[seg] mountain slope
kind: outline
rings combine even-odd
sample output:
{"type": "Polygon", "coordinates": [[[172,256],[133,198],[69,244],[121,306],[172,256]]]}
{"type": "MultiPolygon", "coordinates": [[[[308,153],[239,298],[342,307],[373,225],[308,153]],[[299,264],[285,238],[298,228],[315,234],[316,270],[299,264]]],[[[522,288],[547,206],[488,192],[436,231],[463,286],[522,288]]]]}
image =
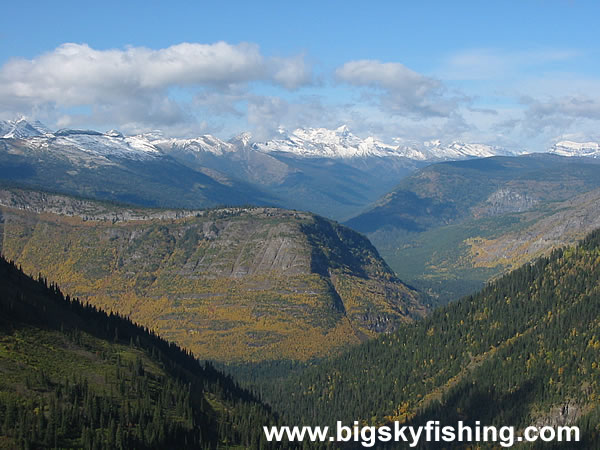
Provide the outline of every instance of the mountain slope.
{"type": "Polygon", "coordinates": [[[600,329],[600,231],[595,231],[576,247],[553,252],[551,256],[524,266],[492,283],[480,292],[438,309],[425,319],[357,347],[331,361],[279,382],[271,380],[263,395],[293,423],[330,423],[338,419],[348,423],[358,419],[381,424],[393,419],[420,425],[427,420],[439,420],[442,425],[455,424],[458,419],[472,424],[478,419],[482,424],[513,425],[520,429],[533,424],[541,425],[579,424],[585,441],[580,448],[597,448],[600,437],[599,420],[600,374],[598,356],[600,329]]]}
{"type": "Polygon", "coordinates": [[[274,422],[270,412],[248,393],[236,387],[231,380],[207,365],[201,364],[188,353],[121,317],[105,313],[64,296],[55,285],[48,286],[44,278],[36,282],[0,257],[0,448],[215,448],[222,445],[258,448],[261,437],[261,426],[274,422]]]}
{"type": "Polygon", "coordinates": [[[193,139],[156,139],[151,142],[181,163],[204,173],[219,173],[231,179],[237,179],[261,188],[287,207],[314,212],[334,219],[347,218],[355,214],[393,187],[397,181],[423,164],[392,154],[375,154],[368,152],[361,152],[358,148],[343,146],[325,151],[311,151],[321,143],[307,140],[300,142],[293,149],[281,141],[270,141],[264,144],[252,144],[248,135],[242,135],[228,142],[221,141],[211,136],[204,136],[193,139]],[[342,157],[348,153],[353,157],[342,157]]]}
{"type": "Polygon", "coordinates": [[[124,314],[204,358],[224,360],[308,359],[329,354],[422,315],[425,311],[418,294],[397,279],[364,236],[312,214],[266,208],[235,208],[200,211],[138,210],[60,196],[12,189],[0,194],[2,252],[30,273],[42,273],[76,295],[104,308],[124,314]]]}
{"type": "Polygon", "coordinates": [[[0,179],[16,182],[22,185],[101,199],[125,202],[149,206],[194,207],[199,208],[227,204],[274,204],[276,200],[257,188],[245,183],[227,178],[221,174],[206,174],[191,168],[177,161],[146,140],[138,137],[125,137],[114,131],[105,134],[87,130],[60,130],[56,132],[23,137],[13,136],[0,138],[0,179]]]}
{"type": "Polygon", "coordinates": [[[478,144],[432,142],[404,144],[387,144],[372,137],[361,139],[344,126],[334,130],[321,128],[298,129],[288,134],[282,130],[280,136],[265,142],[254,142],[247,132],[227,141],[208,135],[185,139],[166,138],[158,131],[135,136],[125,136],[114,130],[104,133],[91,130],[59,130],[53,133],[40,123],[21,120],[0,122],[0,179],[16,181],[22,185],[101,199],[125,202],[146,206],[199,208],[220,205],[277,205],[314,212],[335,219],[344,220],[357,214],[391,189],[405,176],[432,161],[463,159],[510,153],[504,149],[478,144]]]}
{"type": "Polygon", "coordinates": [[[404,180],[392,191],[366,212],[350,220],[346,224],[367,234],[386,260],[401,278],[444,299],[455,298],[477,288],[485,281],[558,246],[573,242],[594,228],[598,214],[590,197],[600,185],[600,173],[594,159],[566,158],[550,155],[529,155],[516,158],[495,158],[435,164],[419,171],[404,180]],[[569,227],[560,226],[565,216],[565,208],[575,217],[585,216],[580,220],[573,220],[569,227]]]}
{"type": "Polygon", "coordinates": [[[13,121],[0,121],[0,138],[16,138],[21,139],[35,136],[39,136],[51,132],[43,124],[37,121],[30,123],[24,118],[13,121]]]}
{"type": "Polygon", "coordinates": [[[212,136],[204,136],[192,139],[162,139],[149,135],[151,142],[181,162],[199,170],[210,169],[247,182],[257,184],[281,200],[286,207],[310,211],[336,219],[346,219],[356,214],[394,187],[403,177],[432,161],[457,160],[512,153],[503,149],[477,144],[464,144],[456,142],[444,145],[440,141],[407,145],[387,144],[372,137],[362,139],[352,133],[345,125],[334,130],[319,128],[297,129],[290,133],[280,129],[280,135],[266,142],[253,142],[247,132],[228,142],[224,142],[212,136]]]}

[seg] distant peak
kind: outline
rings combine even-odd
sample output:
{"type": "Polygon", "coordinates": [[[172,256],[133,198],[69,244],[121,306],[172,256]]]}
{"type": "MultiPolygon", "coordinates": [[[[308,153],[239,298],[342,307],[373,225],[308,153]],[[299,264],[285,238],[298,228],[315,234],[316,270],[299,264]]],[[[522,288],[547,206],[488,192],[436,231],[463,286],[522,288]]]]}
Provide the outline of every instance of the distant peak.
{"type": "Polygon", "coordinates": [[[346,135],[350,134],[350,130],[348,126],[344,124],[336,129],[336,133],[346,136],[346,135]]]}
{"type": "Polygon", "coordinates": [[[233,141],[241,142],[244,146],[247,146],[250,142],[252,138],[252,136],[250,132],[242,132],[244,133],[239,134],[233,138],[233,141]]]}
{"type": "Polygon", "coordinates": [[[114,129],[112,129],[105,133],[106,136],[112,137],[123,138],[124,136],[122,133],[114,129]]]}
{"type": "Polygon", "coordinates": [[[433,140],[432,140],[424,142],[424,146],[427,147],[437,147],[441,146],[441,142],[439,139],[435,139],[433,140]]]}
{"type": "Polygon", "coordinates": [[[0,137],[5,138],[12,138],[23,139],[43,135],[50,132],[41,122],[37,121],[30,123],[26,117],[22,115],[14,120],[4,121],[0,121],[0,137]]]}
{"type": "Polygon", "coordinates": [[[556,143],[549,149],[549,153],[569,157],[585,157],[600,158],[600,144],[596,142],[577,142],[568,140],[564,140],[556,143]]]}

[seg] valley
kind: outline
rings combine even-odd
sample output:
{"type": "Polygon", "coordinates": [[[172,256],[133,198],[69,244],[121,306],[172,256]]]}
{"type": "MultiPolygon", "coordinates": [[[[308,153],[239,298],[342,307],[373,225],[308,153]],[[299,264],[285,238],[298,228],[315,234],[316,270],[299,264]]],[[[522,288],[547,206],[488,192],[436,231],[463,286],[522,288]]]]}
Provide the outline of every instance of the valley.
{"type": "Polygon", "coordinates": [[[337,220],[345,220],[353,217],[390,190],[405,176],[433,162],[512,154],[509,150],[477,144],[429,142],[394,145],[386,144],[372,137],[361,139],[344,126],[334,130],[320,128],[298,129],[291,132],[280,130],[279,136],[264,142],[254,142],[247,132],[226,141],[210,135],[187,139],[167,138],[158,131],[128,137],[113,129],[104,133],[93,130],[63,129],[52,132],[43,124],[20,119],[16,121],[0,121],[0,178],[25,186],[99,199],[155,207],[202,208],[220,206],[265,205],[310,211],[337,220]]]}
{"type": "Polygon", "coordinates": [[[108,2],[3,2],[0,36],[0,450],[502,450],[600,450],[600,92],[599,1],[428,2],[108,2]]]}
{"type": "Polygon", "coordinates": [[[598,226],[597,201],[599,193],[600,177],[595,160],[541,154],[509,158],[502,157],[431,165],[406,178],[391,192],[382,198],[370,209],[345,223],[367,235],[393,269],[403,280],[426,291],[441,303],[456,299],[481,287],[487,281],[556,248],[573,243],[598,226]]]}

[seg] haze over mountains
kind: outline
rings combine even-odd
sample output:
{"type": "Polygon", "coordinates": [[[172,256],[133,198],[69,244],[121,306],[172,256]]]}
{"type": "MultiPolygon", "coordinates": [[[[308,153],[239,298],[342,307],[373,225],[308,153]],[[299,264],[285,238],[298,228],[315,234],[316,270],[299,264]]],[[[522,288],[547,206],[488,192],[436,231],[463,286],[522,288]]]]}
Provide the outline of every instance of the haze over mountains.
{"type": "MultiPolygon", "coordinates": [[[[523,150],[511,150],[480,144],[432,141],[420,143],[407,142],[388,144],[371,137],[363,139],[356,136],[345,126],[332,130],[321,128],[295,130],[289,133],[281,128],[278,136],[266,142],[254,142],[247,132],[227,141],[208,135],[187,139],[172,139],[155,132],[134,136],[125,136],[114,130],[104,133],[88,130],[60,130],[53,132],[39,122],[31,122],[23,119],[0,122],[0,157],[2,178],[24,184],[66,193],[151,206],[199,208],[216,206],[249,204],[278,206],[310,211],[338,220],[350,219],[395,187],[402,178],[420,168],[435,162],[520,154],[523,150]]],[[[580,155],[580,149],[558,144],[554,151],[564,155],[580,155]]]]}

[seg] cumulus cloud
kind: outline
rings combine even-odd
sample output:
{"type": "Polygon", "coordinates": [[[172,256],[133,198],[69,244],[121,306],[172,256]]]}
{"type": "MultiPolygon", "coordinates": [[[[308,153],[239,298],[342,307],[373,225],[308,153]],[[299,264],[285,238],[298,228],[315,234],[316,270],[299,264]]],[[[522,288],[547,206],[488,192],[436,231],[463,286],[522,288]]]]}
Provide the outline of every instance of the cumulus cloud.
{"type": "Polygon", "coordinates": [[[251,82],[261,82],[292,90],[312,82],[312,69],[302,55],[289,58],[269,58],[263,55],[257,45],[248,43],[234,45],[224,42],[210,44],[184,43],[157,50],[140,47],[130,47],[123,49],[97,50],[85,44],[67,43],[34,59],[12,59],[0,67],[0,102],[5,110],[23,112],[41,109],[86,107],[92,110],[91,116],[97,119],[103,116],[117,114],[123,121],[153,124],[161,123],[167,124],[189,119],[185,103],[175,100],[169,91],[176,89],[209,89],[215,91],[226,91],[251,82]]]}
{"type": "Polygon", "coordinates": [[[336,76],[339,81],[356,86],[361,86],[381,91],[378,100],[382,107],[395,114],[409,114],[428,117],[434,116],[447,117],[456,110],[459,99],[447,97],[445,86],[439,81],[416,72],[399,63],[385,63],[375,60],[357,60],[348,62],[336,70],[336,76]]]}

